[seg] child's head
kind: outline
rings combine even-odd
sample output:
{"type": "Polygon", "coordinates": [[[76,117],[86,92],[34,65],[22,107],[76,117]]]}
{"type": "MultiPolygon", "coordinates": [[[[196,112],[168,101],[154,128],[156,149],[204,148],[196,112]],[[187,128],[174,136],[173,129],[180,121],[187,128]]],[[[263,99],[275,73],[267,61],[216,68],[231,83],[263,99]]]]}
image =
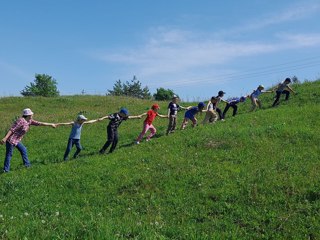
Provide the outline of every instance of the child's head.
{"type": "Polygon", "coordinates": [[[127,117],[129,114],[128,110],[125,108],[121,108],[119,112],[119,115],[122,117],[127,117]]]}
{"type": "Polygon", "coordinates": [[[260,90],[264,90],[264,86],[263,85],[259,85],[258,88],[260,90]]]}
{"type": "Polygon", "coordinates": [[[151,108],[152,110],[157,111],[160,109],[159,105],[157,104],[153,104],[151,108]]]}
{"type": "Polygon", "coordinates": [[[288,84],[291,83],[291,79],[290,78],[286,78],[284,82],[288,84]]]}
{"type": "Polygon", "coordinates": [[[223,97],[225,93],[226,92],[223,92],[222,90],[218,92],[218,96],[221,97],[223,97]]]}
{"type": "Polygon", "coordinates": [[[246,98],[246,96],[241,96],[240,98],[240,102],[245,102],[246,98]]]}
{"type": "Polygon", "coordinates": [[[84,123],[87,119],[84,115],[78,115],[76,121],[77,122],[80,124],[84,123]]]}
{"type": "Polygon", "coordinates": [[[217,102],[218,99],[216,97],[212,96],[210,101],[212,102],[210,103],[214,103],[213,104],[217,102]]]}
{"type": "Polygon", "coordinates": [[[28,121],[30,119],[32,119],[34,113],[32,112],[30,108],[27,108],[23,110],[22,113],[23,118],[24,118],[28,121]]]}
{"type": "Polygon", "coordinates": [[[198,105],[198,109],[201,111],[204,109],[205,105],[203,102],[199,102],[198,105]]]}
{"type": "Polygon", "coordinates": [[[172,100],[173,103],[177,103],[179,99],[177,95],[173,95],[172,100]]]}

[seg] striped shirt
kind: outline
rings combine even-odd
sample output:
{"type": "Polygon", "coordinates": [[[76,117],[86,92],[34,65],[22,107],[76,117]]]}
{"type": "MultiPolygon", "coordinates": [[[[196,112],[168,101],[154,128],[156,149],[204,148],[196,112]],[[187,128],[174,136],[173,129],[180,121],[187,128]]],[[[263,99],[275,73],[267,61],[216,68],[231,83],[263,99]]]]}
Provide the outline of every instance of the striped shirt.
{"type": "Polygon", "coordinates": [[[40,122],[33,120],[26,121],[26,119],[22,117],[23,118],[19,118],[12,126],[10,130],[12,133],[13,134],[9,137],[7,141],[11,144],[16,146],[22,139],[23,137],[28,131],[30,127],[30,125],[39,126],[40,124],[40,122]]]}
{"type": "Polygon", "coordinates": [[[128,119],[128,117],[123,117],[118,114],[119,113],[115,113],[110,115],[109,114],[109,119],[110,121],[108,125],[108,127],[112,128],[113,129],[117,129],[120,125],[122,122],[123,121],[128,119]]]}

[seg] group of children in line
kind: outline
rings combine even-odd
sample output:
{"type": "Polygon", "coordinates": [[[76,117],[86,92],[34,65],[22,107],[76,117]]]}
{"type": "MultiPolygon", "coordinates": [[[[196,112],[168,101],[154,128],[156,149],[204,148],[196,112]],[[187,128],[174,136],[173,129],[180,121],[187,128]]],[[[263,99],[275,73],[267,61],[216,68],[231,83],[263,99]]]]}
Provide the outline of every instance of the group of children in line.
{"type": "Polygon", "coordinates": [[[122,122],[128,119],[140,119],[144,116],[147,116],[143,123],[143,128],[136,140],[136,144],[140,143],[147,132],[150,131],[150,133],[145,140],[148,141],[156,134],[156,128],[152,125],[156,117],[168,118],[169,122],[166,134],[172,133],[176,130],[177,122],[177,114],[181,109],[186,110],[181,127],[183,131],[190,120],[194,128],[198,123],[196,117],[197,113],[206,112],[206,114],[202,124],[217,122],[218,116],[221,121],[224,121],[226,114],[230,107],[233,108],[233,116],[237,115],[237,104],[243,102],[248,98],[251,98],[252,107],[251,111],[255,110],[257,107],[261,107],[261,103],[258,97],[263,93],[269,93],[276,92],[275,100],[272,106],[278,105],[280,100],[281,94],[285,94],[288,101],[291,92],[295,93],[293,89],[288,85],[292,82],[290,78],[286,78],[283,82],[270,91],[265,91],[263,85],[259,85],[257,89],[253,91],[250,95],[237,98],[232,98],[225,101],[223,98],[225,92],[219,91],[217,96],[211,98],[206,106],[204,102],[200,102],[197,106],[182,107],[178,103],[179,98],[175,94],[168,106],[168,115],[162,115],[157,112],[160,108],[158,104],[153,104],[150,110],[140,115],[134,116],[130,116],[127,108],[121,108],[119,112],[115,113],[93,120],[88,121],[84,115],[80,114],[75,121],[63,123],[46,123],[33,120],[33,112],[28,108],[24,109],[22,115],[11,127],[5,136],[0,142],[0,144],[6,144],[6,153],[3,172],[9,172],[10,168],[10,163],[15,146],[21,154],[23,163],[26,167],[30,167],[30,163],[28,157],[26,148],[21,142],[23,137],[29,129],[31,125],[36,126],[50,126],[54,128],[58,126],[71,125],[72,127],[69,137],[66,150],[64,156],[64,160],[68,160],[69,154],[75,144],[77,150],[72,157],[76,158],[82,149],[80,142],[81,132],[83,125],[97,122],[108,118],[110,121],[107,127],[107,140],[98,153],[104,154],[107,149],[111,145],[109,153],[114,151],[118,142],[118,128],[122,122]],[[218,104],[222,102],[226,103],[224,110],[219,109],[218,104]]]}

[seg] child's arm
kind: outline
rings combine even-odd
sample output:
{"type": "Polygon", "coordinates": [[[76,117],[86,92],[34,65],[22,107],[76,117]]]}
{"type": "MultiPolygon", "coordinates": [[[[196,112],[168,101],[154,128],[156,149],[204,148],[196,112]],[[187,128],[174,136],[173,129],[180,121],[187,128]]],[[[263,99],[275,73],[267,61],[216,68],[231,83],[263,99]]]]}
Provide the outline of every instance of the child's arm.
{"type": "Polygon", "coordinates": [[[180,106],[181,109],[186,110],[188,110],[193,107],[191,106],[186,107],[180,106]]]}
{"type": "Polygon", "coordinates": [[[5,136],[1,141],[0,144],[4,144],[7,140],[12,134],[13,133],[10,129],[5,136]]]}
{"type": "Polygon", "coordinates": [[[49,126],[53,128],[56,128],[57,126],[57,124],[50,123],[40,122],[39,121],[39,126],[49,126]]]}
{"type": "Polygon", "coordinates": [[[59,123],[55,124],[57,127],[60,126],[72,125],[75,123],[73,122],[68,122],[64,123],[59,123]]]}
{"type": "Polygon", "coordinates": [[[263,93],[273,93],[275,91],[271,90],[268,90],[264,91],[260,91],[263,93]]]}
{"type": "Polygon", "coordinates": [[[103,118],[100,118],[88,121],[84,122],[84,124],[90,124],[98,122],[103,120],[104,118],[105,120],[105,117],[101,117],[103,118]]]}
{"type": "Polygon", "coordinates": [[[141,119],[142,117],[142,115],[138,115],[134,116],[128,116],[128,119],[141,119]]]}
{"type": "Polygon", "coordinates": [[[221,102],[228,104],[226,103],[229,103],[225,100],[221,99],[221,102]]]}
{"type": "Polygon", "coordinates": [[[288,91],[290,91],[295,94],[297,93],[289,86],[286,87],[290,90],[288,91]]]}
{"type": "Polygon", "coordinates": [[[161,118],[168,118],[168,115],[162,115],[158,113],[157,112],[157,116],[159,116],[161,118]]]}

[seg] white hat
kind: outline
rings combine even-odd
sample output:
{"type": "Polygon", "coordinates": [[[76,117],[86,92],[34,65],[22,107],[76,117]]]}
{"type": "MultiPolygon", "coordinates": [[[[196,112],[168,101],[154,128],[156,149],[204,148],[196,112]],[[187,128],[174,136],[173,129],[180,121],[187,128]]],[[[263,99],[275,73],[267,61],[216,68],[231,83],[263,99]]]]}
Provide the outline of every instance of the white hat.
{"type": "Polygon", "coordinates": [[[34,114],[31,110],[30,108],[27,108],[23,110],[22,113],[23,116],[29,116],[34,114]]]}
{"type": "Polygon", "coordinates": [[[264,86],[263,85],[259,85],[258,88],[263,88],[264,90],[264,86]]]}
{"type": "Polygon", "coordinates": [[[77,120],[87,120],[87,118],[83,115],[78,115],[77,120]]]}

